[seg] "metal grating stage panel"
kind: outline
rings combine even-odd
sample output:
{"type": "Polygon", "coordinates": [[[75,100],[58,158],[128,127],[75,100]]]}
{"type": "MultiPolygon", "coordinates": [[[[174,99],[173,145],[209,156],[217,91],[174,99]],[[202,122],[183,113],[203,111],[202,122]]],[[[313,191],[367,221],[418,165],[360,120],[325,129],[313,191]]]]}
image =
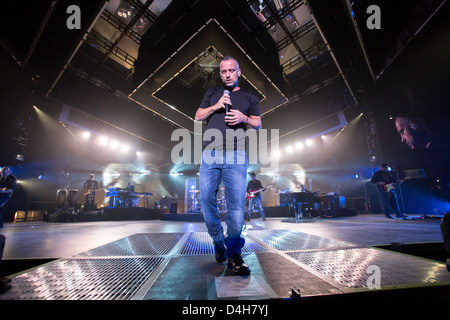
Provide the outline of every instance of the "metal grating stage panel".
{"type": "Polygon", "coordinates": [[[250,234],[266,244],[278,250],[285,251],[309,250],[320,249],[328,249],[335,248],[352,247],[353,245],[348,243],[327,238],[325,238],[305,233],[287,230],[264,230],[260,231],[253,231],[248,233],[250,234]]]}
{"type": "Polygon", "coordinates": [[[380,274],[380,287],[389,286],[413,284],[431,284],[445,281],[450,282],[450,273],[446,271],[443,264],[427,260],[390,252],[368,248],[349,248],[347,249],[298,252],[288,252],[286,254],[322,274],[331,278],[349,288],[365,288],[370,277],[373,273],[371,266],[379,267],[380,274]]]}
{"type": "Polygon", "coordinates": [[[164,255],[168,254],[182,237],[184,233],[139,233],[130,236],[99,247],[77,255],[75,257],[82,257],[87,256],[91,257],[108,256],[143,256],[164,255]]]}
{"type": "Polygon", "coordinates": [[[27,273],[12,278],[12,287],[7,293],[0,295],[0,300],[130,300],[137,291],[164,259],[160,257],[146,257],[142,258],[92,258],[60,260],[38,268],[27,273]]]}
{"type": "MultiPolygon", "coordinates": [[[[177,290],[179,282],[186,278],[184,265],[188,266],[194,261],[209,261],[202,265],[209,267],[211,277],[223,273],[223,267],[204,255],[214,255],[213,241],[207,232],[191,232],[187,233],[138,233],[79,254],[70,259],[61,259],[12,277],[12,288],[7,292],[0,295],[0,300],[120,300],[141,299],[154,289],[153,285],[158,278],[162,292],[156,287],[156,297],[164,296],[166,290],[177,290]],[[165,281],[173,277],[173,286],[168,287],[165,281]],[[168,276],[166,268],[176,273],[168,276]]],[[[327,283],[325,292],[330,293],[329,287],[354,288],[365,288],[371,274],[367,272],[370,266],[378,266],[381,274],[380,286],[388,286],[450,282],[450,273],[446,271],[444,264],[387,251],[357,247],[351,244],[308,234],[286,230],[256,230],[247,232],[246,242],[242,252],[260,254],[248,254],[246,259],[266,272],[268,279],[273,279],[274,283],[290,283],[279,269],[280,264],[275,262],[272,258],[276,255],[283,260],[290,260],[291,275],[299,267],[300,273],[307,276],[301,285],[311,285],[307,288],[316,295],[318,282],[320,288],[324,289],[323,283],[327,283]],[[323,278],[319,282],[313,279],[323,278]],[[262,259],[270,255],[270,259],[262,259]]],[[[192,280],[192,285],[197,287],[199,282],[204,283],[205,270],[201,269],[196,270],[199,276],[192,280]]]]}
{"type": "MultiPolygon", "coordinates": [[[[180,248],[179,254],[184,255],[193,255],[214,254],[214,244],[212,239],[207,232],[195,232],[190,234],[184,245],[180,248]]],[[[268,251],[259,245],[259,244],[248,238],[246,238],[245,244],[242,249],[242,253],[263,252],[268,251]]]]}

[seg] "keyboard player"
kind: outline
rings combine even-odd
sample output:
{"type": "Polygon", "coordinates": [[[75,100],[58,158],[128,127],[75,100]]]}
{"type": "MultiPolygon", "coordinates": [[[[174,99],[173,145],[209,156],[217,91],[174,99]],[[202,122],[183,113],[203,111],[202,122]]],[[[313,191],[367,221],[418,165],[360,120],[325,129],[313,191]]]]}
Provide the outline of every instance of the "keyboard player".
{"type": "MultiPolygon", "coordinates": [[[[306,207],[312,203],[313,193],[307,189],[306,189],[304,185],[300,185],[300,192],[294,194],[294,207],[296,218],[297,219],[303,219],[303,216],[305,212],[306,207]]],[[[310,215],[309,211],[308,210],[308,215],[310,215]]]]}
{"type": "Polygon", "coordinates": [[[127,189],[126,187],[128,193],[131,194],[129,193],[134,193],[135,191],[135,187],[131,181],[129,181],[127,185],[127,189]]]}
{"type": "Polygon", "coordinates": [[[127,199],[130,201],[126,201],[126,205],[129,207],[139,207],[139,198],[143,198],[144,203],[144,207],[148,208],[149,206],[149,202],[148,197],[152,196],[152,192],[135,192],[135,186],[131,183],[133,182],[129,181],[125,189],[127,196],[128,194],[127,199]]]}
{"type": "Polygon", "coordinates": [[[127,184],[127,187],[125,188],[127,195],[127,197],[125,201],[125,207],[138,207],[139,205],[139,196],[138,198],[135,194],[135,187],[131,181],[130,180],[127,184]]]}

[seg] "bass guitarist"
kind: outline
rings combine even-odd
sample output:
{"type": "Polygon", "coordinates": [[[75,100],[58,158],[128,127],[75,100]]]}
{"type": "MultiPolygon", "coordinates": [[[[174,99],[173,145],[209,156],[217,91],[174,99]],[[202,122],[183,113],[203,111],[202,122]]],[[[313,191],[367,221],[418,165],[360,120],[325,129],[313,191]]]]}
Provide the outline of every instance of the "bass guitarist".
{"type": "Polygon", "coordinates": [[[247,186],[246,193],[247,191],[246,198],[248,201],[248,221],[250,220],[252,212],[252,209],[255,204],[257,205],[262,219],[264,221],[266,220],[261,197],[261,191],[265,191],[266,187],[264,189],[260,181],[256,179],[256,174],[252,172],[253,173],[250,173],[251,180],[249,182],[247,186]]]}
{"type": "Polygon", "coordinates": [[[401,183],[401,181],[397,181],[388,169],[388,164],[384,163],[380,166],[380,169],[373,174],[370,181],[376,185],[380,200],[382,210],[386,218],[392,219],[391,214],[395,213],[397,218],[402,218],[403,214],[400,212],[396,195],[394,189],[388,187],[396,184],[401,183]]]}
{"type": "Polygon", "coordinates": [[[99,190],[99,185],[97,180],[95,178],[94,174],[89,174],[89,178],[85,182],[83,187],[84,189],[84,193],[86,201],[85,204],[85,211],[92,211],[96,210],[95,199],[95,194],[96,196],[95,190],[99,190]]]}

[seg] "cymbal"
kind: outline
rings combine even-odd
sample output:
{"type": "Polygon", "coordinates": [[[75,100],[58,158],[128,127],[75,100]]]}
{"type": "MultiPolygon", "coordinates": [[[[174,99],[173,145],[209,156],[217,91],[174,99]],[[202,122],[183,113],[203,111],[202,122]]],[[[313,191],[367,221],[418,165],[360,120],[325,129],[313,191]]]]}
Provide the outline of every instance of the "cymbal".
{"type": "Polygon", "coordinates": [[[195,192],[196,193],[201,191],[199,190],[191,190],[188,192],[195,192]]]}

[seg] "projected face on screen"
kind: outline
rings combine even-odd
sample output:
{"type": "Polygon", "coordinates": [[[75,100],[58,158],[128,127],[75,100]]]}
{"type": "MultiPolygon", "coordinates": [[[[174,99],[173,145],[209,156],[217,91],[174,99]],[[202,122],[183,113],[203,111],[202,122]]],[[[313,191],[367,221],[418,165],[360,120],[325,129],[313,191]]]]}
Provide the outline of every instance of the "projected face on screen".
{"type": "Polygon", "coordinates": [[[428,149],[432,142],[432,133],[420,119],[414,118],[400,117],[396,117],[395,122],[396,128],[401,138],[402,143],[405,143],[410,149],[415,150],[419,150],[428,149]]]}

